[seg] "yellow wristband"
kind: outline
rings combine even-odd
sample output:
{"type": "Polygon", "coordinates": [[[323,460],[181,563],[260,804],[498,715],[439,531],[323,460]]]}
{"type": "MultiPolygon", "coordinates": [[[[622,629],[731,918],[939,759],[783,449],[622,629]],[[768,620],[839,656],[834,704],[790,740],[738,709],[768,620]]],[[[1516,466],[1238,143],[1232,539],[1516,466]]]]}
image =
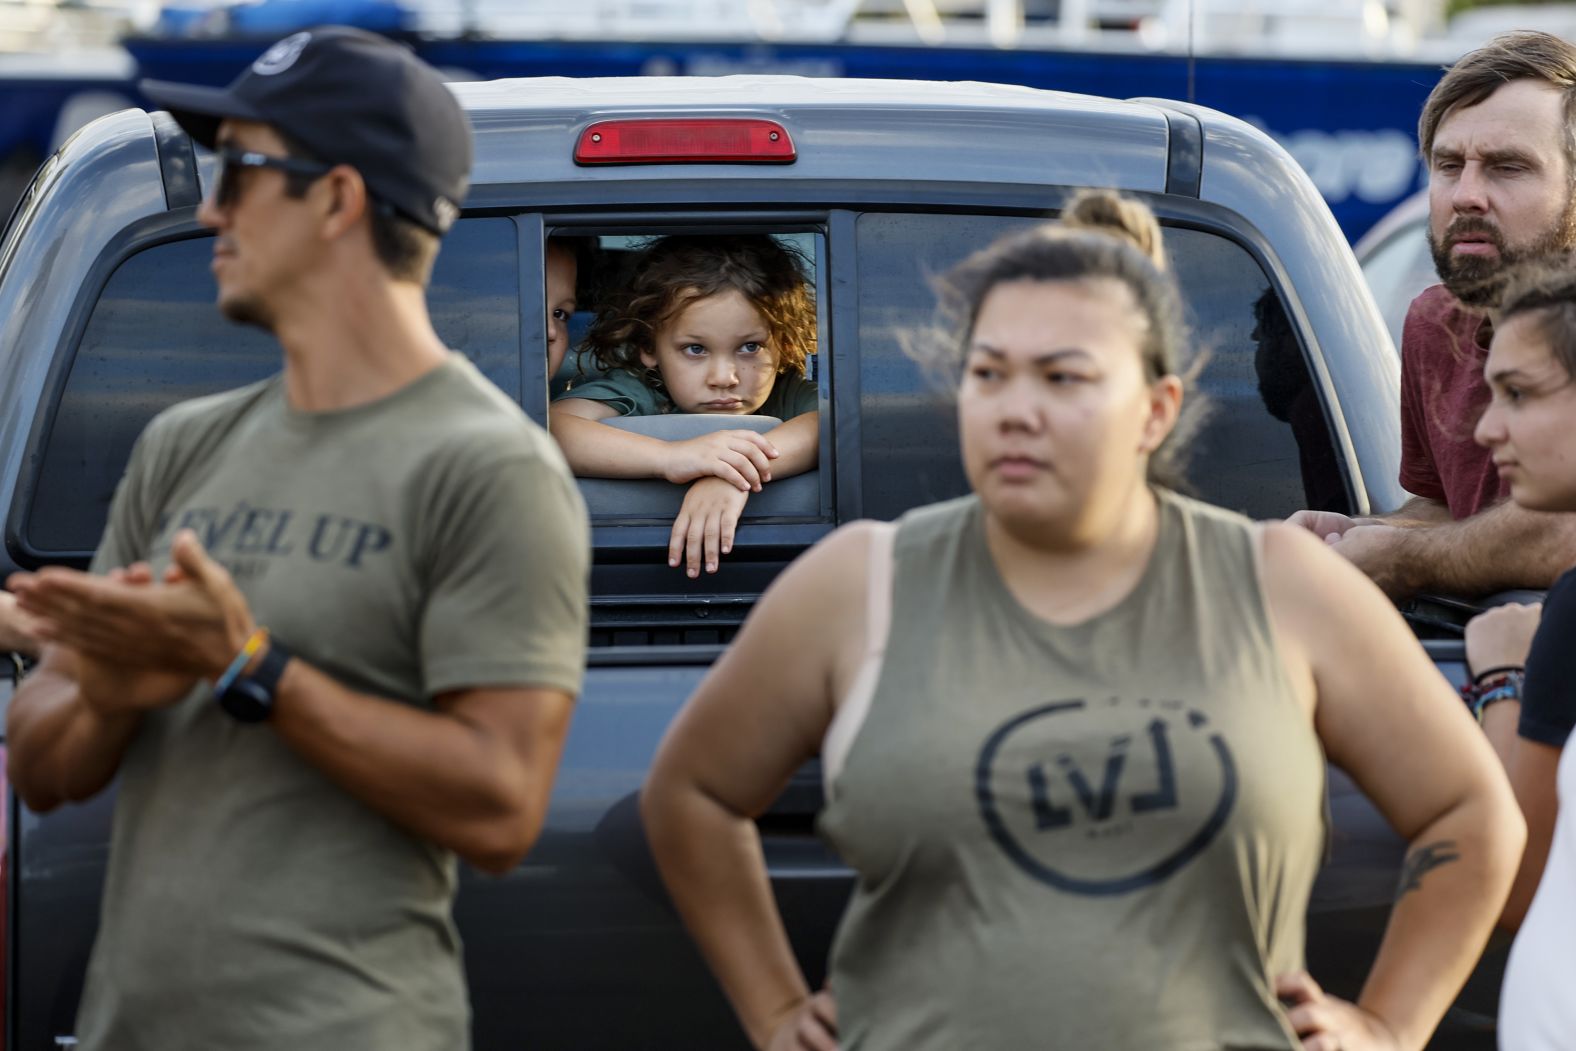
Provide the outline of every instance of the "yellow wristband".
{"type": "Polygon", "coordinates": [[[245,642],[243,646],[215,683],[214,690],[216,694],[222,694],[231,686],[252,659],[268,640],[270,631],[265,627],[258,627],[245,642]]]}

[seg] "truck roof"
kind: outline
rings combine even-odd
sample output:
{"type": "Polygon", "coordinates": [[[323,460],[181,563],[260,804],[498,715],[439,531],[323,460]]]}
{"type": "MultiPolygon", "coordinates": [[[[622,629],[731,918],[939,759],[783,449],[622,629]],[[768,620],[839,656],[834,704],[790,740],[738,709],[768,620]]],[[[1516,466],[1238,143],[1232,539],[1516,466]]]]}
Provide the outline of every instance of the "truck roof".
{"type": "Polygon", "coordinates": [[[717,78],[530,78],[450,85],[474,121],[477,145],[473,184],[596,181],[635,182],[678,177],[697,180],[912,180],[919,172],[929,182],[1087,185],[1091,157],[1098,157],[1112,187],[1160,192],[1165,188],[1169,134],[1167,112],[1151,104],[1110,100],[1023,87],[974,83],[805,78],[786,76],[732,76],[717,78]],[[774,165],[639,165],[589,172],[573,162],[573,146],[578,133],[592,120],[676,115],[763,116],[782,123],[798,148],[798,160],[788,169],[774,165]],[[558,149],[544,149],[544,140],[558,140],[558,149]]]}
{"type": "Polygon", "coordinates": [[[1099,97],[1013,85],[966,81],[935,81],[805,77],[782,75],[734,75],[719,77],[616,77],[594,78],[545,77],[451,82],[450,87],[468,110],[505,109],[579,109],[591,104],[617,104],[623,109],[631,99],[640,99],[643,106],[715,106],[719,93],[736,95],[738,106],[770,105],[798,107],[863,105],[958,109],[979,108],[1056,108],[1073,102],[1122,107],[1125,103],[1099,97]]]}

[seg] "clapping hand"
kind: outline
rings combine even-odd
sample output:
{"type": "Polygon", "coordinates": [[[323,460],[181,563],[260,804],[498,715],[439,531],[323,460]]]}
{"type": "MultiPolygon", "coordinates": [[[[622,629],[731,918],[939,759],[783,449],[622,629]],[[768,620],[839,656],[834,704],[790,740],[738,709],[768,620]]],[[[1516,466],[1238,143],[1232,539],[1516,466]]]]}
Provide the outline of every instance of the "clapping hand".
{"type": "Polygon", "coordinates": [[[140,564],[102,577],[58,567],[14,575],[9,582],[24,610],[37,619],[40,638],[74,650],[82,658],[120,668],[180,673],[188,678],[216,678],[231,661],[255,627],[248,605],[226,570],[206,554],[193,532],[184,529],[173,538],[171,567],[162,581],[154,582],[147,567],[140,564]]]}

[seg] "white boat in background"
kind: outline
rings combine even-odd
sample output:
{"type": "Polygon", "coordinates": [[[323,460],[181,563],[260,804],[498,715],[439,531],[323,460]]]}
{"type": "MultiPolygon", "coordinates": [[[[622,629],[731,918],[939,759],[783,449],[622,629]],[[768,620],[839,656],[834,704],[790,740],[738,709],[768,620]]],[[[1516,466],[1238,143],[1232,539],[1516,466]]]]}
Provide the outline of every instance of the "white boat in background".
{"type": "MultiPolygon", "coordinates": [[[[379,0],[358,4],[360,15],[375,5],[401,12],[405,30],[425,37],[454,38],[601,40],[706,40],[1032,47],[1086,45],[1102,50],[1194,51],[1198,54],[1318,54],[1323,57],[1406,58],[1424,50],[1452,49],[1457,34],[1444,35],[1443,0],[379,0]]],[[[344,6],[321,0],[0,0],[0,52],[49,53],[110,45],[124,33],[158,33],[165,15],[176,31],[211,37],[267,19],[306,21],[344,6]]],[[[1455,19],[1471,36],[1475,26],[1553,20],[1576,28],[1572,5],[1529,5],[1473,10],[1455,19]]]]}

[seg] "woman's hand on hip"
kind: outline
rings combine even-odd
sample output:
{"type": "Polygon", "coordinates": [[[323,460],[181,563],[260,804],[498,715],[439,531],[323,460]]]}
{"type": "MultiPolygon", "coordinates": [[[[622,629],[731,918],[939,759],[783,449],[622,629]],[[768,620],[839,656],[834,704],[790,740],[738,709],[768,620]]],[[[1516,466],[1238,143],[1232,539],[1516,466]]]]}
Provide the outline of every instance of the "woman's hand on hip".
{"type": "Polygon", "coordinates": [[[829,989],[823,989],[803,1001],[775,1027],[764,1051],[837,1051],[837,1026],[835,1001],[829,989]]]}
{"type": "Polygon", "coordinates": [[[1305,970],[1279,977],[1276,983],[1276,993],[1286,1007],[1288,1020],[1301,1041],[1303,1051],[1400,1051],[1399,1043],[1387,1024],[1380,1018],[1355,1004],[1327,994],[1305,970]]]}

